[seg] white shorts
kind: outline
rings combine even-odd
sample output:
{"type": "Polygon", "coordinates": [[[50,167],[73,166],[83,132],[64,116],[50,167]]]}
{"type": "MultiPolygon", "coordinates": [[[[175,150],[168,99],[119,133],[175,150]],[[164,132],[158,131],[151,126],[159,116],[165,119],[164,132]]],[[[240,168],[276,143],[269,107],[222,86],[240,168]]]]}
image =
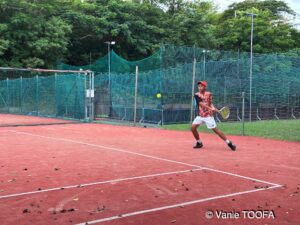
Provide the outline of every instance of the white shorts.
{"type": "Polygon", "coordinates": [[[205,123],[208,129],[212,129],[217,127],[214,117],[205,117],[197,116],[194,120],[192,124],[195,125],[200,125],[204,123],[205,123]]]}

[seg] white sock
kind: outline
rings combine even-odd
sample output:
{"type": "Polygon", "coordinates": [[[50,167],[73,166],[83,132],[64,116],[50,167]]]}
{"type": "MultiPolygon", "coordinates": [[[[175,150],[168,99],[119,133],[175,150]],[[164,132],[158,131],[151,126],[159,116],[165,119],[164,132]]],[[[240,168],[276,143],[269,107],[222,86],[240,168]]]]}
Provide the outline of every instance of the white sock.
{"type": "Polygon", "coordinates": [[[227,139],[224,141],[228,144],[232,141],[229,140],[227,139]]]}
{"type": "Polygon", "coordinates": [[[197,141],[200,145],[202,143],[201,140],[197,140],[197,141]]]}

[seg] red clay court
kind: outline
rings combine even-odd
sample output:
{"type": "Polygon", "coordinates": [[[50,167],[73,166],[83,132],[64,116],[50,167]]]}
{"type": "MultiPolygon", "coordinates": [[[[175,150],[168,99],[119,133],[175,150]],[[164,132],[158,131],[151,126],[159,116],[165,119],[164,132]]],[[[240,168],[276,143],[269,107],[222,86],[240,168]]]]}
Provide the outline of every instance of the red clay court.
{"type": "Polygon", "coordinates": [[[58,124],[50,126],[38,126],[0,127],[0,217],[1,225],[52,225],[82,224],[125,225],[129,224],[140,225],[156,225],[245,224],[266,224],[295,225],[300,224],[299,208],[300,204],[300,143],[277,141],[252,137],[230,137],[238,146],[237,152],[233,152],[215,135],[201,134],[205,147],[200,150],[193,150],[194,141],[191,132],[170,131],[153,128],[128,127],[98,124],[58,124]],[[226,213],[227,219],[216,216],[221,212],[226,213]],[[251,212],[244,217],[245,209],[251,212]],[[227,218],[238,214],[238,218],[227,218]],[[274,212],[275,219],[269,215],[274,212]]]}

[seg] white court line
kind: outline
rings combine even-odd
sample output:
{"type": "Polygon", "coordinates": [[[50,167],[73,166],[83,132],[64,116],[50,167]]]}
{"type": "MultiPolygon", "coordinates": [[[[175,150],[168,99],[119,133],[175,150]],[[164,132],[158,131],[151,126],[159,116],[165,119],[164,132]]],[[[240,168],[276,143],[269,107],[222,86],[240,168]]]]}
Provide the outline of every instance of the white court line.
{"type": "Polygon", "coordinates": [[[39,135],[25,132],[15,131],[10,131],[19,134],[21,134],[38,137],[55,140],[60,141],[68,142],[87,146],[91,146],[93,147],[106,149],[114,151],[126,153],[140,156],[148,158],[155,159],[162,161],[169,162],[177,164],[184,165],[195,168],[204,169],[206,170],[224,174],[253,181],[259,182],[271,185],[280,186],[282,185],[274,183],[273,183],[250,177],[232,173],[220,170],[200,166],[182,162],[174,160],[167,159],[159,157],[148,155],[130,151],[124,150],[119,148],[109,147],[101,145],[93,144],[85,142],[78,141],[70,139],[58,138],[39,135]]]}
{"type": "Polygon", "coordinates": [[[9,198],[14,197],[27,195],[40,193],[45,192],[55,191],[59,190],[75,188],[91,186],[95,185],[111,183],[115,183],[124,181],[135,180],[146,178],[156,177],[161,176],[176,174],[180,174],[185,173],[197,171],[202,170],[200,169],[193,169],[191,170],[185,170],[169,172],[160,173],[147,175],[139,176],[124,178],[120,178],[112,180],[102,181],[90,183],[76,185],[72,185],[63,187],[58,187],[54,188],[44,189],[37,191],[25,192],[21,193],[13,194],[8,195],[0,196],[0,199],[9,198]]]}
{"type": "Polygon", "coordinates": [[[209,201],[224,198],[236,196],[256,192],[263,191],[268,189],[272,189],[281,187],[280,185],[276,185],[276,186],[269,187],[267,188],[263,188],[245,191],[232,193],[232,194],[221,195],[207,198],[190,201],[172,205],[149,209],[133,212],[123,214],[115,216],[103,218],[101,219],[90,221],[85,222],[77,224],[75,225],[87,225],[99,223],[109,221],[115,220],[127,217],[139,215],[154,212],[180,207],[186,206],[190,205],[209,201]]]}

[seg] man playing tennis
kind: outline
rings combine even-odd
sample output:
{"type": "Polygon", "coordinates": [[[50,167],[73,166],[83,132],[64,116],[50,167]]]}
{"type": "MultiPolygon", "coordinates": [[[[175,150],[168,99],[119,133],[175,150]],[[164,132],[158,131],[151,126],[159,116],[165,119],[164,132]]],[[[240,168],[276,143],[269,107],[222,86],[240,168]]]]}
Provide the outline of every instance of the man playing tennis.
{"type": "Polygon", "coordinates": [[[210,92],[206,91],[207,86],[207,82],[205,81],[200,81],[196,84],[198,84],[198,88],[199,92],[196,93],[194,97],[196,101],[196,104],[199,110],[199,114],[194,120],[191,128],[193,135],[197,141],[194,147],[195,148],[200,148],[204,147],[199,137],[199,133],[198,133],[197,129],[201,124],[205,123],[208,129],[212,129],[219,137],[225,141],[230,148],[230,149],[234,151],[236,150],[236,146],[229,140],[227,138],[223,132],[219,129],[218,129],[215,121],[213,115],[215,113],[220,111],[213,105],[212,100],[212,95],[210,92]]]}

